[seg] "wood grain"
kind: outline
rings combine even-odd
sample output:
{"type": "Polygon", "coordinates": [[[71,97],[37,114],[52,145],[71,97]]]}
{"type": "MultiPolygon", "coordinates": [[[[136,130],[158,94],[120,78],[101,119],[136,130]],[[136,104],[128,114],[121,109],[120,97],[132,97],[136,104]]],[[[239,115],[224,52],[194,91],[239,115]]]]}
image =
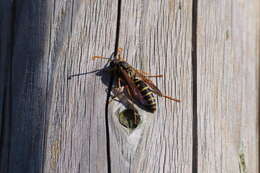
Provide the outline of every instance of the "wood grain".
{"type": "Polygon", "coordinates": [[[4,136],[5,144],[1,143],[1,172],[43,172],[60,172],[64,173],[83,172],[107,172],[107,163],[104,112],[105,108],[106,86],[95,73],[68,81],[67,78],[70,74],[95,70],[103,67],[104,61],[91,61],[91,56],[98,55],[109,55],[114,51],[117,13],[117,1],[71,1],[14,1],[9,10],[14,17],[5,20],[10,20],[10,31],[14,30],[10,39],[10,50],[12,54],[5,58],[12,58],[11,64],[12,70],[10,74],[12,78],[11,94],[12,100],[6,102],[11,104],[12,113],[3,116],[10,121],[5,122],[4,136]]]}
{"type": "Polygon", "coordinates": [[[259,135],[258,131],[259,125],[258,119],[259,107],[258,103],[259,95],[259,12],[259,1],[256,0],[249,3],[245,1],[199,1],[198,5],[197,42],[197,76],[198,96],[197,100],[198,106],[198,172],[259,172],[259,135]],[[245,164],[241,167],[241,162],[244,158],[245,164]]]}
{"type": "Polygon", "coordinates": [[[148,113],[137,106],[128,103],[124,96],[120,102],[113,101],[108,108],[111,166],[111,173],[144,173],[161,172],[188,173],[195,172],[254,173],[259,171],[259,106],[260,4],[257,0],[250,1],[205,1],[183,0],[179,1],[137,0],[116,1],[108,0],[76,1],[39,1],[35,0],[23,1],[3,0],[0,5],[0,173],[24,172],[33,173],[37,172],[50,173],[103,173],[108,172],[107,141],[105,122],[105,105],[109,76],[93,71],[103,68],[107,61],[100,60],[92,61],[91,57],[97,55],[109,57],[117,45],[124,49],[123,55],[132,66],[153,74],[164,74],[163,78],[152,79],[164,94],[181,99],[181,104],[157,97],[157,111],[153,114],[148,113]],[[131,131],[125,128],[119,123],[118,114],[128,107],[137,109],[141,117],[141,122],[135,130],[131,131]],[[68,75],[89,72],[87,75],[68,79],[68,75]],[[193,8],[194,2],[197,9],[193,8]]]}
{"type": "Polygon", "coordinates": [[[112,164],[112,172],[172,172],[192,172],[192,88],[191,84],[192,80],[191,63],[191,20],[192,16],[191,1],[160,1],[154,0],[150,1],[147,0],[143,1],[122,1],[121,8],[119,47],[124,48],[124,56],[130,64],[137,68],[141,69],[152,74],[163,74],[165,78],[159,79],[152,79],[164,93],[181,99],[181,103],[172,102],[163,98],[157,98],[158,110],[153,115],[139,110],[142,117],[144,118],[143,123],[137,130],[127,135],[123,133],[116,133],[111,137],[119,147],[112,148],[114,152],[112,164]],[[136,134],[135,139],[138,143],[136,151],[129,147],[132,143],[126,145],[125,142],[134,139],[135,132],[136,134]],[[141,133],[142,135],[141,140],[138,135],[141,133]]]}
{"type": "Polygon", "coordinates": [[[57,5],[53,10],[53,14],[52,19],[54,23],[51,28],[49,37],[50,41],[50,54],[49,58],[56,61],[55,66],[51,67],[53,76],[52,77],[50,87],[51,94],[50,101],[53,104],[48,108],[50,117],[48,130],[46,150],[46,157],[44,165],[45,172],[59,172],[63,173],[84,172],[107,172],[108,168],[106,139],[105,118],[106,85],[104,79],[96,73],[91,73],[87,75],[73,78],[71,80],[67,80],[68,75],[92,71],[103,68],[105,61],[99,60],[94,61],[90,58],[95,55],[108,56],[114,51],[116,32],[117,2],[113,1],[104,1],[98,0],[96,1],[71,1],[57,5]],[[62,43],[54,38],[63,39],[62,43]],[[58,43],[59,47],[54,46],[58,43]]]}
{"type": "Polygon", "coordinates": [[[20,1],[16,3],[12,1],[1,1],[0,8],[1,13],[0,17],[1,25],[1,46],[0,50],[1,54],[1,67],[4,67],[4,81],[1,76],[1,83],[4,87],[4,102],[1,102],[2,106],[1,113],[1,152],[1,156],[0,172],[40,172],[43,162],[44,127],[47,100],[46,99],[46,80],[43,68],[47,64],[44,64],[44,43],[46,40],[44,34],[47,30],[45,18],[46,3],[29,1],[24,2],[20,1]],[[18,6],[21,8],[16,8],[18,6]]]}

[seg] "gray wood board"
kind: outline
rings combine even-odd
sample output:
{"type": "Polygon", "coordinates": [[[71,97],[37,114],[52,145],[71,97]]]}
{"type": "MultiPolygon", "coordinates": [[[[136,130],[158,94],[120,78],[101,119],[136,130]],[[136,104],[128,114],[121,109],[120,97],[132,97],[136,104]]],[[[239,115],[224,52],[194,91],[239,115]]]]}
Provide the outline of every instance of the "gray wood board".
{"type": "MultiPolygon", "coordinates": [[[[251,3],[244,1],[198,1],[197,33],[192,31],[192,6],[193,0],[183,1],[134,0],[121,2],[120,31],[116,35],[117,25],[118,1],[106,0],[84,1],[13,1],[16,9],[11,2],[4,0],[0,5],[1,38],[0,43],[0,80],[4,82],[0,86],[1,115],[0,134],[1,156],[0,172],[60,172],[64,173],[83,172],[107,172],[108,168],[105,120],[105,105],[108,76],[92,73],[67,80],[68,75],[93,71],[104,67],[106,60],[91,61],[93,55],[110,56],[114,50],[116,38],[119,38],[119,47],[124,49],[123,56],[134,67],[153,74],[164,74],[163,78],[152,79],[164,94],[181,99],[181,104],[157,97],[157,111],[153,114],[148,113],[135,105],[128,105],[113,101],[109,106],[109,113],[111,168],[113,173],[138,172],[176,172],[185,173],[194,171],[201,172],[259,172],[259,121],[258,115],[259,111],[259,19],[260,3],[255,0],[251,3]],[[137,129],[130,131],[119,124],[117,114],[127,106],[134,106],[141,116],[141,122],[137,129]],[[192,55],[192,37],[195,33],[197,37],[197,78],[193,80],[192,55]],[[197,84],[197,98],[193,100],[193,84],[195,80],[197,84]],[[198,147],[193,144],[194,131],[197,136],[198,147]],[[193,122],[193,113],[197,114],[197,122],[193,122]],[[194,109],[193,101],[197,102],[197,108],[194,109]],[[192,155],[197,148],[197,156],[192,155]],[[193,129],[195,123],[197,123],[197,129],[193,129]],[[195,166],[198,170],[191,170],[195,166]]],[[[122,102],[127,100],[122,97],[122,102]]]]}
{"type": "Polygon", "coordinates": [[[229,1],[221,0],[219,1],[198,1],[197,46],[197,85],[198,91],[197,95],[198,111],[198,172],[206,173],[233,172],[259,172],[259,134],[258,130],[259,126],[258,118],[259,110],[259,32],[259,1],[257,0],[247,3],[247,1],[229,1]]]}
{"type": "Polygon", "coordinates": [[[135,131],[126,135],[117,129],[113,131],[118,133],[111,134],[113,139],[114,145],[119,145],[120,151],[116,147],[112,148],[114,155],[111,157],[119,159],[112,159],[112,172],[172,172],[182,172],[184,173],[192,171],[192,91],[191,52],[191,29],[192,10],[191,1],[163,1],[151,0],[137,1],[122,1],[121,12],[119,46],[124,49],[124,58],[136,68],[141,69],[152,74],[164,74],[163,78],[152,79],[162,92],[174,97],[181,99],[181,103],[178,103],[158,97],[157,102],[157,111],[153,114],[139,111],[144,120],[142,125],[135,131]],[[132,139],[138,144],[131,144],[132,139]],[[137,147],[135,151],[131,146],[137,147]]]}
{"type": "Polygon", "coordinates": [[[11,47],[12,41],[11,42],[12,34],[12,10],[11,2],[8,2],[0,1],[0,82],[1,80],[0,87],[0,111],[1,109],[0,118],[0,135],[1,133],[0,140],[0,172],[7,172],[8,159],[10,132],[10,122],[11,120],[9,114],[10,116],[10,97],[12,97],[8,94],[11,93],[10,90],[11,81],[10,79],[11,75],[10,70],[11,72],[11,63],[12,45],[11,47]]]}
{"type": "Polygon", "coordinates": [[[106,61],[100,60],[92,61],[91,56],[100,55],[104,56],[109,55],[114,51],[116,34],[117,2],[99,0],[97,1],[77,1],[67,2],[67,5],[62,2],[54,6],[51,21],[53,21],[49,37],[50,41],[49,56],[50,62],[56,58],[55,66],[51,67],[52,71],[52,77],[50,87],[52,95],[49,101],[53,104],[48,108],[50,117],[49,122],[47,140],[45,166],[44,164],[45,172],[59,172],[63,173],[84,172],[107,172],[107,150],[106,141],[105,112],[106,90],[105,79],[95,73],[90,73],[87,75],[77,77],[67,80],[68,74],[74,74],[93,71],[104,67],[106,61]]]}
{"type": "Polygon", "coordinates": [[[15,4],[19,8],[15,8],[13,1],[3,1],[0,6],[1,16],[1,63],[0,67],[4,69],[4,81],[1,75],[1,85],[5,86],[4,93],[4,102],[1,102],[2,106],[1,111],[1,159],[0,172],[17,172],[18,170],[22,172],[39,172],[42,166],[43,160],[43,146],[44,138],[43,138],[46,107],[47,102],[45,93],[46,81],[42,74],[43,70],[39,65],[43,60],[44,45],[46,28],[46,21],[45,2],[20,1],[15,4]],[[38,108],[42,105],[42,109],[38,108]]]}

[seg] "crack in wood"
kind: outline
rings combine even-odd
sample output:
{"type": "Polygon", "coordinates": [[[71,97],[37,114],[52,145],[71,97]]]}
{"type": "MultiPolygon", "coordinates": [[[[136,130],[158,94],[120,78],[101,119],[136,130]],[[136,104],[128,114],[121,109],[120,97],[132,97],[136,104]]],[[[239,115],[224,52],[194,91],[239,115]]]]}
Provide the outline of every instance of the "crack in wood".
{"type": "MultiPolygon", "coordinates": [[[[108,115],[108,111],[109,99],[111,95],[112,86],[114,81],[114,76],[111,75],[108,87],[108,91],[106,100],[105,111],[105,120],[106,132],[106,136],[107,154],[107,163],[108,173],[110,173],[112,172],[111,167],[111,158],[110,145],[109,126],[108,115]]],[[[119,39],[120,27],[121,9],[121,0],[118,0],[117,19],[116,30],[115,47],[115,54],[117,54],[119,39]]]]}
{"type": "Polygon", "coordinates": [[[198,7],[198,2],[197,0],[193,0],[192,9],[192,103],[193,110],[192,127],[192,136],[193,140],[192,149],[192,173],[197,173],[198,171],[198,134],[197,125],[198,121],[197,112],[197,27],[198,7]]]}

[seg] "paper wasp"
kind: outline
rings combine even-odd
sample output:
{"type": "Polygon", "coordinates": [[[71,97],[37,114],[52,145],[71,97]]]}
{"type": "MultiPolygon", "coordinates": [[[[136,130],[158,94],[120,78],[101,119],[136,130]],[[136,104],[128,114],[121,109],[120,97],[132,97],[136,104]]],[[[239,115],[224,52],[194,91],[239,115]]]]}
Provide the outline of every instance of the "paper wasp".
{"type": "Polygon", "coordinates": [[[112,72],[116,77],[116,88],[123,88],[124,89],[122,93],[126,93],[128,98],[129,98],[133,101],[141,106],[146,110],[150,112],[155,112],[156,108],[156,104],[155,99],[153,93],[159,96],[178,102],[180,102],[180,100],[164,95],[150,79],[147,78],[152,77],[162,77],[162,75],[149,75],[145,72],[136,69],[127,63],[121,56],[122,49],[118,49],[118,52],[116,56],[112,59],[99,56],[94,56],[93,59],[101,58],[102,59],[108,59],[109,62],[110,60],[109,71],[112,72]]]}
{"type": "MultiPolygon", "coordinates": [[[[127,63],[121,56],[122,48],[119,48],[116,55],[115,55],[110,58],[108,58],[100,56],[96,56],[92,57],[93,61],[95,59],[107,59],[110,63],[107,71],[114,75],[116,79],[116,89],[122,89],[123,87],[123,91],[118,94],[126,94],[127,97],[135,103],[142,107],[143,108],[147,111],[152,113],[156,111],[156,105],[155,98],[153,94],[178,102],[180,102],[180,100],[164,95],[150,79],[147,78],[152,77],[162,77],[162,75],[150,75],[147,73],[140,70],[136,69],[127,63]]],[[[115,95],[114,98],[118,96],[120,95],[115,95]]]]}

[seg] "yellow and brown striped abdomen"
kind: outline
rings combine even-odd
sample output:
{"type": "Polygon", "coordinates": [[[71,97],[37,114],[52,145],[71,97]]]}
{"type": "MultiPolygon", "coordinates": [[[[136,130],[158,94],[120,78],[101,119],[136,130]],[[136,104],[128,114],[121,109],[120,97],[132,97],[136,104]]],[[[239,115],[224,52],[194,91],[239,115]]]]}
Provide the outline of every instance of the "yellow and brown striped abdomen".
{"type": "Polygon", "coordinates": [[[143,95],[145,100],[147,101],[147,105],[143,105],[147,110],[148,111],[153,112],[151,113],[155,112],[156,108],[156,105],[155,98],[152,92],[146,83],[141,80],[137,78],[135,78],[134,81],[135,84],[140,91],[142,95],[143,95]]]}

